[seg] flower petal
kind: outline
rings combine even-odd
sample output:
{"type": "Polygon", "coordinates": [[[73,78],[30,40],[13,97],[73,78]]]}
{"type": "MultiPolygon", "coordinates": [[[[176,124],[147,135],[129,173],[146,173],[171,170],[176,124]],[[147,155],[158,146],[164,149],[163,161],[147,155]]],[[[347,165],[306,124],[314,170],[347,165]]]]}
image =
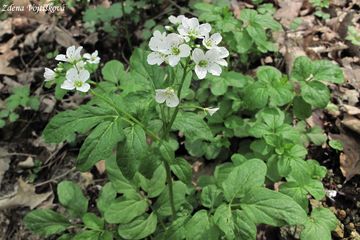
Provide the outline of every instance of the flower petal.
{"type": "Polygon", "coordinates": [[[183,44],[179,46],[180,53],[179,56],[182,57],[188,57],[190,54],[191,50],[190,46],[186,44],[183,44]]]}
{"type": "Polygon", "coordinates": [[[71,57],[75,54],[76,47],[75,46],[71,46],[69,47],[68,47],[66,51],[66,55],[69,59],[71,57]]]}
{"type": "Polygon", "coordinates": [[[73,68],[69,69],[66,73],[66,79],[72,81],[76,80],[78,77],[78,73],[77,69],[73,68]]]}
{"type": "Polygon", "coordinates": [[[83,82],[87,81],[89,79],[90,75],[89,71],[85,70],[80,70],[79,74],[78,77],[79,75],[79,80],[81,80],[83,82]]]}
{"type": "Polygon", "coordinates": [[[179,103],[180,102],[179,99],[175,93],[174,93],[170,95],[169,95],[167,99],[166,100],[166,105],[169,107],[176,107],[179,103]]]}
{"type": "Polygon", "coordinates": [[[63,61],[66,62],[67,61],[67,57],[63,54],[60,54],[56,56],[55,59],[55,60],[59,61],[63,61]]]}
{"type": "Polygon", "coordinates": [[[169,65],[173,67],[177,65],[179,63],[180,59],[180,57],[178,56],[172,55],[171,54],[168,58],[169,65]]]}
{"type": "Polygon", "coordinates": [[[214,43],[216,45],[217,45],[221,42],[222,38],[221,34],[219,33],[216,33],[212,34],[210,38],[214,43]]]}
{"type": "Polygon", "coordinates": [[[45,80],[43,81],[50,81],[54,79],[56,74],[52,69],[46,68],[45,69],[44,76],[45,80]]]}
{"type": "Polygon", "coordinates": [[[192,54],[192,58],[195,63],[198,64],[200,61],[205,59],[205,57],[204,53],[201,49],[197,48],[193,50],[192,54]]]}
{"type": "Polygon", "coordinates": [[[91,59],[91,55],[88,53],[86,53],[82,56],[86,59],[91,59]]]}
{"type": "Polygon", "coordinates": [[[210,73],[216,76],[220,76],[220,75],[222,71],[221,67],[218,64],[214,63],[210,63],[207,69],[209,72],[210,73]]]}
{"type": "Polygon", "coordinates": [[[69,80],[65,80],[61,85],[60,87],[63,89],[67,90],[71,90],[75,89],[74,82],[73,82],[69,80]]]}
{"type": "Polygon", "coordinates": [[[155,92],[155,101],[158,103],[164,103],[167,97],[166,93],[166,89],[156,89],[155,92]]]}
{"type": "Polygon", "coordinates": [[[195,72],[199,79],[204,79],[206,77],[207,71],[205,68],[199,67],[201,66],[196,65],[195,68],[195,72]]]}
{"type": "Polygon", "coordinates": [[[220,59],[216,60],[216,63],[222,66],[228,66],[228,64],[226,60],[224,59],[220,59]]]}
{"type": "Polygon", "coordinates": [[[208,35],[211,30],[211,25],[207,23],[203,24],[202,23],[199,27],[199,32],[201,36],[205,36],[207,33],[208,35]]]}
{"type": "Polygon", "coordinates": [[[147,60],[148,64],[153,65],[158,64],[156,65],[161,65],[164,61],[164,59],[162,55],[160,53],[156,52],[152,52],[148,55],[147,60]]]}
{"type": "Polygon", "coordinates": [[[76,90],[83,92],[88,92],[90,88],[90,84],[86,83],[85,83],[80,87],[76,87],[76,90]]]}

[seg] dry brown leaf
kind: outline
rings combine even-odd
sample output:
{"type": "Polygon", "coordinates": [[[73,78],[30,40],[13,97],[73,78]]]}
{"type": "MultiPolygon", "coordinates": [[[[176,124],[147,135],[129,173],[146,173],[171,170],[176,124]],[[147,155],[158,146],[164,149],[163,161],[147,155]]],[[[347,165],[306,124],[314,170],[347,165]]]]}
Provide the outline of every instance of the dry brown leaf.
{"type": "Polygon", "coordinates": [[[78,44],[74,38],[73,38],[71,33],[68,31],[64,29],[57,27],[55,27],[54,30],[55,35],[55,39],[57,43],[64,47],[68,47],[73,46],[73,45],[78,46],[78,44]]]}
{"type": "Polygon", "coordinates": [[[49,198],[53,193],[52,191],[45,193],[39,194],[35,193],[35,187],[25,182],[20,178],[18,181],[18,185],[16,191],[11,194],[4,197],[0,199],[0,210],[1,210],[22,206],[27,206],[31,208],[29,209],[33,209],[38,206],[49,198]]]}
{"type": "Polygon", "coordinates": [[[82,172],[80,175],[80,180],[79,185],[84,189],[85,189],[90,185],[93,183],[94,177],[92,173],[90,172],[82,172]]]}
{"type": "Polygon", "coordinates": [[[25,159],[25,160],[18,163],[18,167],[23,168],[30,168],[34,167],[35,163],[34,165],[34,161],[32,157],[30,156],[25,159]]]}
{"type": "Polygon", "coordinates": [[[3,177],[6,171],[8,170],[10,162],[10,157],[6,154],[8,154],[8,151],[5,149],[1,147],[0,150],[0,184],[1,184],[3,177]]]}
{"type": "Polygon", "coordinates": [[[38,38],[48,27],[47,25],[43,24],[42,24],[38,26],[36,30],[26,35],[26,37],[23,44],[25,45],[23,46],[29,46],[27,47],[33,48],[36,43],[38,42],[38,38]]]}
{"type": "Polygon", "coordinates": [[[358,134],[360,134],[360,119],[357,118],[352,116],[346,116],[341,122],[342,124],[352,130],[358,134]]]}
{"type": "Polygon", "coordinates": [[[0,22],[0,40],[2,39],[3,35],[12,33],[12,19],[10,18],[5,19],[7,20],[1,21],[0,22]]]}
{"type": "Polygon", "coordinates": [[[346,181],[350,180],[353,176],[360,174],[360,153],[359,151],[360,147],[360,143],[356,138],[349,134],[346,134],[343,133],[339,134],[329,134],[332,139],[338,140],[342,142],[344,147],[343,153],[340,154],[340,169],[342,173],[346,179],[346,181]]]}
{"type": "Polygon", "coordinates": [[[289,28],[294,19],[298,16],[301,8],[303,4],[303,0],[281,0],[283,1],[279,1],[280,8],[277,11],[274,16],[276,19],[280,20],[280,23],[286,27],[289,28]]]}
{"type": "Polygon", "coordinates": [[[106,168],[105,160],[100,160],[100,161],[95,164],[97,165],[95,165],[99,173],[102,174],[105,172],[106,168]]]}
{"type": "Polygon", "coordinates": [[[354,106],[348,105],[344,104],[346,105],[343,105],[346,111],[349,115],[359,115],[360,113],[360,108],[354,106]]]}

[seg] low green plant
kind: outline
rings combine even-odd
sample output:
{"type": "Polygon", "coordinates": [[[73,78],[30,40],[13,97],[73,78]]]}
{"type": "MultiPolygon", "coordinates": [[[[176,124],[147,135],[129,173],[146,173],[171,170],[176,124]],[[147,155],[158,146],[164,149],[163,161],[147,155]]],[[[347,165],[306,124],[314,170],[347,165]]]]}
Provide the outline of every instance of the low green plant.
{"type": "Polygon", "coordinates": [[[355,45],[360,46],[360,33],[359,29],[353,26],[349,26],[348,29],[348,31],[346,39],[350,41],[351,41],[351,43],[355,45]]]}
{"type": "Polygon", "coordinates": [[[315,16],[316,16],[323,19],[328,19],[330,18],[330,14],[324,12],[323,9],[328,9],[330,4],[329,0],[310,0],[310,2],[315,8],[315,16]]]}
{"type": "Polygon", "coordinates": [[[89,71],[84,78],[74,78],[75,70],[81,75],[76,67],[81,58],[72,52],[67,58],[59,57],[72,65],[66,70],[65,79],[59,86],[63,89],[90,92],[92,99],[77,109],[64,111],[52,118],[42,134],[47,142],[58,143],[73,139],[78,135],[86,135],[76,162],[79,171],[89,171],[99,160],[105,160],[108,182],[103,186],[94,206],[89,207],[89,201],[75,183],[64,181],[57,185],[58,202],[67,210],[61,214],[51,210],[40,209],[28,213],[25,218],[26,226],[34,232],[45,236],[62,234],[58,239],[130,239],[170,239],[179,240],[256,239],[257,225],[264,224],[275,226],[295,226],[300,230],[302,240],[331,239],[331,231],[337,226],[337,219],[328,208],[309,206],[309,199],[321,200],[326,196],[321,180],[326,176],[326,169],[314,160],[306,160],[308,144],[321,144],[327,140],[320,128],[308,128],[303,120],[310,116],[313,109],[326,107],[331,97],[325,82],[342,83],[343,77],[340,68],[328,61],[313,61],[306,57],[297,58],[289,78],[273,67],[263,66],[257,69],[255,78],[228,69],[224,71],[220,66],[226,67],[229,54],[225,47],[220,47],[219,33],[210,34],[212,27],[208,24],[200,24],[196,18],[170,16],[170,20],[174,25],[165,33],[155,31],[149,43],[151,52],[141,49],[135,49],[130,59],[130,65],[127,71],[121,62],[114,60],[107,62],[101,70],[103,81],[91,81],[89,71]],[[210,160],[215,159],[220,160],[211,174],[204,174],[195,179],[187,157],[175,153],[183,144],[189,155],[210,160]],[[231,151],[234,138],[241,142],[231,151]],[[272,187],[280,181],[279,191],[272,187]]]}
{"type": "Polygon", "coordinates": [[[25,108],[29,108],[34,110],[38,110],[39,108],[40,102],[38,97],[36,96],[30,96],[30,87],[28,86],[22,86],[20,87],[16,87],[12,90],[11,95],[7,98],[5,99],[5,103],[3,107],[1,107],[0,112],[0,128],[4,127],[5,126],[7,121],[10,122],[14,122],[19,118],[19,114],[17,113],[20,107],[25,108]]]}

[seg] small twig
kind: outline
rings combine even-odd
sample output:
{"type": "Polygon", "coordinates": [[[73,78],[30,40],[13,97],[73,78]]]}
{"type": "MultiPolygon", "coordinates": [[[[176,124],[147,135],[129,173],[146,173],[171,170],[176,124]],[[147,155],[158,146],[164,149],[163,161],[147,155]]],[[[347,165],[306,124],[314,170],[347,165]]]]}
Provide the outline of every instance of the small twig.
{"type": "Polygon", "coordinates": [[[70,173],[76,170],[76,167],[74,167],[70,169],[64,173],[53,178],[48,180],[34,185],[36,187],[44,185],[48,183],[55,182],[57,181],[55,180],[57,180],[64,177],[70,173]]]}

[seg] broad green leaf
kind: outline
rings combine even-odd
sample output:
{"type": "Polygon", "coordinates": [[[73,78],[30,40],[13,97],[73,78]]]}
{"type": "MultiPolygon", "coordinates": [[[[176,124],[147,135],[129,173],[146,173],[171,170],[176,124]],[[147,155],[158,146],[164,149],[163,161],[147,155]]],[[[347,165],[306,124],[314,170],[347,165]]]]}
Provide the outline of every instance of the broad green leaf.
{"type": "Polygon", "coordinates": [[[169,239],[174,240],[181,240],[185,239],[186,230],[185,229],[185,225],[188,220],[189,220],[189,216],[181,216],[174,220],[171,225],[165,232],[162,238],[159,239],[165,240],[169,239]]]}
{"type": "Polygon", "coordinates": [[[100,237],[101,232],[93,230],[87,230],[80,232],[75,235],[72,239],[73,240],[99,240],[99,235],[100,237]]]}
{"type": "Polygon", "coordinates": [[[197,212],[192,217],[185,225],[186,233],[186,239],[197,240],[203,240],[205,239],[210,240],[214,240],[219,239],[219,232],[216,228],[210,221],[207,211],[203,210],[201,210],[197,212]]]}
{"type": "Polygon", "coordinates": [[[105,220],[109,223],[129,223],[130,221],[146,212],[147,207],[148,209],[148,204],[146,200],[145,199],[143,200],[118,200],[111,203],[106,210],[104,216],[105,216],[105,220]]]}
{"type": "Polygon", "coordinates": [[[302,240],[330,240],[332,239],[331,235],[331,231],[335,229],[338,223],[338,221],[335,216],[329,209],[323,208],[314,208],[310,216],[304,225],[305,229],[301,232],[301,236],[300,236],[302,240]]]}
{"type": "Polygon", "coordinates": [[[339,151],[343,151],[344,147],[343,148],[343,143],[341,141],[337,140],[330,140],[329,142],[329,146],[334,149],[339,151]]]}
{"type": "Polygon", "coordinates": [[[80,187],[76,184],[70,181],[63,181],[57,185],[57,192],[59,200],[60,203],[68,210],[70,214],[74,216],[81,217],[87,212],[88,206],[88,199],[84,196],[80,187]]]}
{"type": "Polygon", "coordinates": [[[247,82],[247,78],[243,75],[239,73],[231,71],[229,72],[224,71],[221,75],[222,76],[211,76],[208,78],[211,83],[210,86],[211,91],[215,96],[224,95],[227,91],[229,86],[230,87],[234,87],[239,88],[244,87],[245,83],[247,82]]]}
{"type": "Polygon", "coordinates": [[[306,102],[305,102],[303,98],[299,96],[296,96],[293,101],[293,111],[296,117],[300,119],[301,120],[308,119],[306,118],[310,117],[312,112],[311,105],[306,102]]]}
{"type": "Polygon", "coordinates": [[[86,227],[93,230],[103,230],[104,228],[104,220],[100,218],[93,213],[85,213],[82,218],[82,220],[86,227]]]}
{"type": "Polygon", "coordinates": [[[61,215],[51,210],[47,209],[38,209],[30,212],[24,217],[24,222],[27,228],[36,233],[44,236],[48,236],[54,234],[60,233],[66,230],[71,224],[68,219],[61,215]]]}
{"type": "Polygon", "coordinates": [[[312,127],[309,133],[307,133],[308,138],[316,145],[320,146],[321,145],[326,142],[327,138],[327,136],[321,128],[317,126],[313,126],[315,127],[312,127]]]}
{"type": "Polygon", "coordinates": [[[176,158],[173,164],[171,164],[171,171],[175,174],[178,179],[187,184],[188,184],[191,182],[192,178],[192,168],[190,164],[183,158],[176,158]]]}
{"type": "Polygon", "coordinates": [[[148,207],[148,204],[146,200],[118,200],[111,203],[106,210],[104,215],[105,219],[108,223],[128,223],[131,221],[135,218],[145,213],[148,207]]]}
{"type": "Polygon", "coordinates": [[[274,226],[282,226],[287,224],[289,225],[304,224],[307,218],[307,215],[303,208],[298,204],[290,197],[284,194],[271,190],[261,187],[255,187],[246,193],[240,204],[241,208],[249,217],[254,223],[258,224],[262,223],[274,226]]]}
{"type": "Polygon", "coordinates": [[[84,133],[86,132],[101,122],[108,119],[112,119],[115,117],[115,113],[107,109],[91,106],[85,105],[76,110],[69,110],[58,114],[52,118],[46,127],[43,132],[44,137],[46,142],[53,143],[59,143],[68,139],[73,139],[76,133],[84,133]]]}
{"type": "Polygon", "coordinates": [[[227,239],[235,239],[235,234],[234,230],[235,228],[232,214],[231,207],[232,206],[225,204],[221,204],[216,210],[214,214],[214,222],[224,233],[227,239]]]}
{"type": "Polygon", "coordinates": [[[330,92],[326,85],[318,81],[312,81],[308,83],[302,83],[301,86],[301,95],[304,100],[304,101],[317,108],[325,108],[327,105],[330,99],[330,92]]]}
{"type": "Polygon", "coordinates": [[[210,129],[200,115],[190,112],[185,112],[179,111],[179,112],[173,124],[172,129],[181,131],[190,141],[193,141],[197,139],[210,140],[214,137],[210,129]]]}
{"type": "Polygon", "coordinates": [[[280,192],[281,192],[289,196],[295,200],[301,207],[307,211],[308,207],[308,201],[307,194],[308,194],[307,190],[300,186],[299,185],[297,182],[287,182],[285,183],[280,185],[280,192]]]}
{"type": "Polygon", "coordinates": [[[215,185],[208,185],[203,188],[201,194],[201,201],[202,205],[208,208],[213,208],[217,206],[222,202],[223,198],[221,190],[215,185]]]}
{"type": "Polygon", "coordinates": [[[156,214],[152,213],[151,213],[148,218],[144,219],[140,218],[133,221],[127,224],[119,225],[118,229],[118,233],[122,238],[130,240],[136,240],[143,239],[148,236],[155,232],[157,224],[157,218],[156,214]]]}
{"type": "Polygon", "coordinates": [[[104,214],[104,213],[110,204],[112,202],[115,200],[117,193],[114,187],[112,182],[108,182],[101,190],[99,196],[96,201],[96,205],[102,214],[104,214]]]}
{"type": "Polygon", "coordinates": [[[116,117],[111,121],[105,121],[100,123],[97,127],[93,129],[91,133],[85,140],[83,144],[80,149],[76,164],[80,171],[86,171],[90,169],[98,161],[111,156],[113,148],[115,147],[118,142],[124,139],[123,127],[124,123],[121,118],[116,117]]]}
{"type": "Polygon", "coordinates": [[[242,164],[235,167],[233,169],[228,176],[226,180],[222,182],[222,187],[224,191],[224,195],[227,201],[232,202],[234,198],[243,197],[246,193],[248,189],[259,186],[263,185],[265,180],[266,170],[267,170],[266,165],[262,160],[256,159],[252,159],[247,161],[242,164]]]}
{"type": "MultiPolygon", "coordinates": [[[[154,205],[154,209],[155,208],[157,213],[161,216],[169,216],[172,214],[171,209],[171,207],[169,199],[169,191],[168,186],[161,194],[157,199],[154,205]]],[[[182,204],[186,203],[186,194],[188,190],[186,185],[180,181],[176,181],[174,182],[173,183],[173,194],[174,200],[175,210],[178,210],[181,206],[182,204]]]]}
{"type": "Polygon", "coordinates": [[[166,171],[163,165],[159,165],[159,166],[155,171],[153,174],[152,178],[149,180],[140,174],[138,174],[138,175],[140,179],[140,184],[142,189],[147,192],[148,197],[152,198],[156,197],[161,194],[165,187],[166,179],[166,171]]]}
{"type": "Polygon", "coordinates": [[[234,210],[236,211],[233,211],[235,226],[236,236],[240,239],[256,239],[256,235],[257,231],[255,223],[248,217],[244,211],[238,210],[234,210]]]}
{"type": "Polygon", "coordinates": [[[122,63],[116,60],[112,60],[107,62],[106,63],[102,69],[101,71],[104,79],[111,82],[115,83],[119,83],[120,79],[125,77],[126,73],[124,69],[124,67],[122,63]]]}

